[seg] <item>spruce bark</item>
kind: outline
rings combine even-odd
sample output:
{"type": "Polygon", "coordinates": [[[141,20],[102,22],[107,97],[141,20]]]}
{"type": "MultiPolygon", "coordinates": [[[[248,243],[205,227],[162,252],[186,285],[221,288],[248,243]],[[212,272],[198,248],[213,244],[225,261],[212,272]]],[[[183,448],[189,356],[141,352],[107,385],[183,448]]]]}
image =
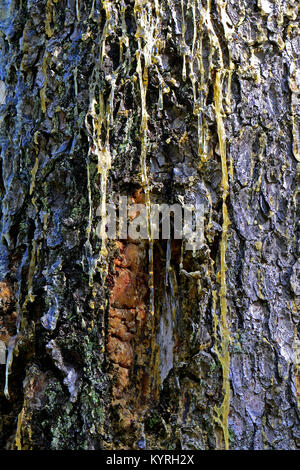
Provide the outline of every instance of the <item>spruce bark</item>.
{"type": "Polygon", "coordinates": [[[0,321],[0,443],[1,449],[295,449],[300,447],[299,422],[299,210],[297,204],[297,165],[299,161],[299,2],[292,0],[22,0],[2,0],[0,7],[0,133],[1,166],[0,321]],[[153,240],[136,243],[127,239],[100,241],[99,221],[108,203],[117,202],[119,195],[126,195],[132,203],[203,204],[205,211],[203,246],[194,253],[185,249],[180,240],[153,240]]]}

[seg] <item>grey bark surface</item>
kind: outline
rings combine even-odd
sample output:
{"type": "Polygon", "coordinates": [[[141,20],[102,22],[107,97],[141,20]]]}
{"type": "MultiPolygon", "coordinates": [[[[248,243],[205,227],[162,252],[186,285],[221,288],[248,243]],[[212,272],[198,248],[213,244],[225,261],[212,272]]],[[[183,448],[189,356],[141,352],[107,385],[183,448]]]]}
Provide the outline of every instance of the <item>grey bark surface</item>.
{"type": "Polygon", "coordinates": [[[0,337],[0,448],[5,449],[293,449],[300,448],[299,417],[299,221],[297,171],[299,160],[299,3],[292,0],[160,0],[85,0],[0,0],[0,148],[1,152],[0,337]],[[201,204],[205,206],[204,245],[194,254],[182,248],[180,241],[153,241],[137,244],[109,241],[105,247],[96,235],[100,204],[117,201],[119,193],[136,199],[141,189],[147,202],[201,204]],[[126,300],[118,304],[117,289],[129,277],[126,300]],[[122,265],[123,253],[138,253],[138,264],[122,265]],[[154,313],[151,306],[151,247],[153,251],[154,283],[154,313]]]}

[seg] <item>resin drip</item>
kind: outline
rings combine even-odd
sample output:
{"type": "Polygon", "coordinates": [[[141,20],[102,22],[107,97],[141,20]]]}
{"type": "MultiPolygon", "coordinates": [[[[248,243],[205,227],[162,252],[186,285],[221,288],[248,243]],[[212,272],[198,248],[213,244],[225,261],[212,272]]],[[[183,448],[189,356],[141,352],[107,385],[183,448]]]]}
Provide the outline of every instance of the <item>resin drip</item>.
{"type": "Polygon", "coordinates": [[[107,275],[107,257],[108,253],[106,245],[106,229],[107,217],[106,210],[108,173],[111,167],[112,158],[110,147],[110,129],[113,123],[114,98],[118,69],[110,75],[105,75],[106,82],[110,87],[110,93],[106,104],[104,100],[104,93],[101,87],[96,100],[96,87],[99,86],[99,75],[103,70],[103,66],[105,54],[106,40],[113,31],[116,26],[117,22],[113,15],[117,15],[117,11],[113,9],[113,2],[107,1],[103,1],[103,7],[105,11],[106,19],[100,41],[99,59],[93,72],[93,80],[90,90],[90,101],[89,110],[86,116],[86,126],[91,143],[87,161],[88,197],[89,201],[89,219],[87,231],[87,236],[86,249],[89,267],[89,275],[90,285],[93,285],[93,276],[99,263],[102,280],[104,282],[107,275]],[[97,168],[100,175],[100,214],[101,220],[100,231],[98,235],[101,240],[101,249],[98,259],[94,260],[90,239],[92,227],[92,197],[90,173],[90,154],[96,155],[98,162],[97,168]],[[103,127],[105,131],[105,135],[102,139],[103,127]],[[90,118],[92,125],[88,122],[90,118]]]}
{"type": "Polygon", "coordinates": [[[148,83],[148,71],[149,67],[152,63],[152,56],[155,45],[158,51],[159,45],[160,19],[160,13],[157,2],[155,0],[155,9],[151,3],[146,3],[142,0],[136,0],[134,9],[137,27],[136,37],[138,40],[138,49],[136,53],[137,59],[137,72],[139,81],[141,104],[141,123],[140,127],[141,147],[140,163],[141,167],[142,185],[145,193],[145,197],[147,216],[149,247],[149,279],[150,301],[150,312],[153,317],[154,313],[154,286],[153,263],[153,241],[151,233],[151,219],[150,196],[150,189],[147,169],[148,131],[148,116],[146,102],[148,83]],[[144,68],[142,68],[141,56],[144,60],[144,68]]]}
{"type": "Polygon", "coordinates": [[[215,335],[217,338],[217,327],[219,327],[219,333],[221,340],[220,344],[216,348],[217,355],[222,366],[223,378],[223,402],[221,406],[215,409],[216,413],[216,419],[223,431],[225,446],[226,451],[229,447],[228,426],[228,417],[230,405],[230,385],[229,381],[230,361],[229,344],[230,346],[230,334],[227,322],[227,313],[228,309],[227,304],[226,266],[226,253],[229,221],[226,201],[229,187],[228,182],[228,173],[226,157],[226,138],[224,124],[222,114],[222,107],[223,97],[222,90],[223,84],[222,77],[225,71],[218,70],[216,74],[214,90],[214,97],[218,136],[221,157],[222,175],[223,204],[222,207],[223,219],[222,232],[220,262],[220,290],[219,294],[220,298],[220,311],[221,309],[220,320],[214,313],[215,331],[215,335]]]}

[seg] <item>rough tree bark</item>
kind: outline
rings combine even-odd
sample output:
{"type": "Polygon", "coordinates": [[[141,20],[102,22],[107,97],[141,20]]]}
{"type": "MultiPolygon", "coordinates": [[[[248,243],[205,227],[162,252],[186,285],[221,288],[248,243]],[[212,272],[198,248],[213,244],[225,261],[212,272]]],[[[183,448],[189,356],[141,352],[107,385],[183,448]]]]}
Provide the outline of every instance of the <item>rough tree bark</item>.
{"type": "Polygon", "coordinates": [[[290,0],[0,0],[1,240],[0,328],[0,444],[3,449],[291,449],[299,448],[299,364],[297,342],[299,279],[296,170],[299,159],[299,70],[296,63],[299,50],[298,1],[290,0]],[[204,245],[195,253],[187,251],[178,240],[133,243],[127,240],[101,242],[95,231],[107,203],[117,201],[118,194],[127,195],[133,202],[202,203],[205,207],[204,245]]]}

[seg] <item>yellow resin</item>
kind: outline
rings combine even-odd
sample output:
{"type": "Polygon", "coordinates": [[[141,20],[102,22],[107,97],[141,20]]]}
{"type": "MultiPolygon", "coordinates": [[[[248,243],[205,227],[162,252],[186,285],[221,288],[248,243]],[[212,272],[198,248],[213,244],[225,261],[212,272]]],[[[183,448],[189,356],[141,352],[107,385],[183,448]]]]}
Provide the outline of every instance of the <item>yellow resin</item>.
{"type": "MultiPolygon", "coordinates": [[[[94,265],[90,266],[89,271],[90,285],[93,285],[93,276],[97,268],[97,264],[100,263],[100,272],[103,282],[107,274],[107,257],[108,253],[106,245],[106,227],[107,219],[106,210],[108,173],[111,167],[112,159],[110,149],[110,128],[113,123],[114,97],[116,83],[118,71],[112,76],[106,76],[106,80],[110,83],[110,94],[106,104],[104,101],[104,96],[102,90],[96,96],[96,86],[99,79],[99,72],[103,67],[103,62],[105,55],[105,51],[106,41],[110,33],[111,21],[114,3],[110,1],[104,1],[103,4],[106,16],[106,21],[102,33],[100,41],[100,47],[99,60],[94,70],[96,80],[92,85],[90,89],[90,103],[88,112],[86,116],[86,125],[89,135],[91,143],[89,151],[98,157],[98,172],[100,176],[100,206],[101,226],[100,230],[101,246],[98,262],[94,265]],[[102,133],[103,127],[105,130],[105,138],[103,142],[102,138],[102,133]],[[89,116],[92,121],[92,126],[89,125],[88,120],[89,116]],[[95,110],[98,106],[99,111],[95,110]]],[[[89,164],[87,166],[89,206],[89,219],[87,231],[87,245],[90,246],[90,236],[92,228],[92,209],[91,186],[89,164]]]]}
{"type": "Polygon", "coordinates": [[[40,90],[41,108],[43,113],[46,113],[46,105],[47,99],[46,95],[47,83],[47,69],[48,65],[49,53],[45,52],[42,66],[42,70],[44,75],[44,83],[42,89],[40,90]]]}
{"type": "Polygon", "coordinates": [[[217,70],[214,87],[214,98],[219,146],[221,158],[222,176],[222,182],[221,182],[223,193],[222,195],[223,201],[222,211],[223,217],[220,262],[220,289],[219,293],[220,303],[220,319],[214,314],[215,330],[215,336],[217,333],[217,325],[219,330],[220,343],[217,347],[217,354],[222,367],[223,377],[223,402],[220,407],[215,409],[216,415],[216,420],[222,428],[224,438],[225,450],[229,449],[228,417],[230,406],[230,384],[229,380],[230,364],[230,355],[229,351],[230,341],[230,331],[228,325],[227,315],[228,311],[227,300],[226,267],[226,256],[229,221],[227,206],[226,202],[229,190],[226,151],[226,137],[223,116],[223,106],[222,108],[223,96],[222,90],[223,84],[223,77],[224,71],[217,70]]]}
{"type": "Polygon", "coordinates": [[[22,450],[22,426],[24,415],[24,409],[23,407],[20,413],[19,412],[17,423],[17,427],[15,439],[15,444],[18,451],[22,450]]]}
{"type": "MultiPolygon", "coordinates": [[[[140,127],[141,149],[140,159],[142,182],[145,195],[145,199],[148,227],[149,251],[149,270],[150,312],[153,317],[155,308],[154,301],[153,248],[154,244],[151,232],[151,212],[150,189],[147,166],[148,138],[148,117],[146,101],[148,85],[148,70],[152,62],[155,46],[157,47],[156,55],[159,51],[160,15],[160,10],[157,0],[153,3],[142,0],[135,0],[134,10],[137,27],[136,37],[138,41],[138,49],[136,53],[137,63],[137,73],[139,81],[141,108],[141,122],[140,127]],[[144,60],[144,67],[142,67],[142,56],[144,60]]],[[[161,102],[160,106],[162,107],[162,94],[160,97],[161,102]]]]}
{"type": "Polygon", "coordinates": [[[32,170],[31,175],[32,173],[32,178],[30,188],[29,194],[32,195],[32,194],[34,190],[35,184],[35,180],[39,165],[39,161],[38,157],[36,157],[35,164],[32,170]]]}

